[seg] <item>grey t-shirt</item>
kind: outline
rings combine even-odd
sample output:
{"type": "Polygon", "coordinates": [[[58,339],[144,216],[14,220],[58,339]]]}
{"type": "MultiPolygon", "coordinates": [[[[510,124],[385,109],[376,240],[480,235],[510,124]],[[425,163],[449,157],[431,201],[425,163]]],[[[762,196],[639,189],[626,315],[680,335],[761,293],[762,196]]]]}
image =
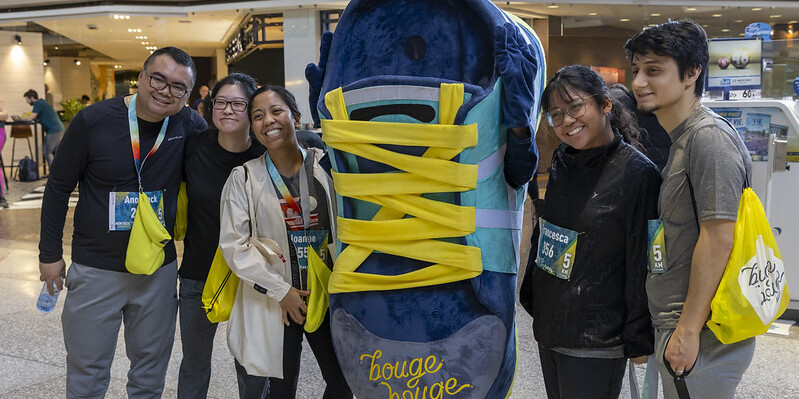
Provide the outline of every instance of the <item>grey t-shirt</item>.
{"type": "Polygon", "coordinates": [[[751,180],[751,158],[739,134],[722,118],[708,108],[701,106],[669,134],[672,140],[668,161],[661,174],[663,178],[659,199],[659,214],[664,226],[666,263],[665,272],[661,274],[649,274],[646,286],[654,328],[676,328],[687,293],[693,253],[699,234],[699,223],[714,219],[736,220],[739,201],[747,177],[751,180]],[[695,196],[695,208],[692,199],[688,176],[695,196]]]}

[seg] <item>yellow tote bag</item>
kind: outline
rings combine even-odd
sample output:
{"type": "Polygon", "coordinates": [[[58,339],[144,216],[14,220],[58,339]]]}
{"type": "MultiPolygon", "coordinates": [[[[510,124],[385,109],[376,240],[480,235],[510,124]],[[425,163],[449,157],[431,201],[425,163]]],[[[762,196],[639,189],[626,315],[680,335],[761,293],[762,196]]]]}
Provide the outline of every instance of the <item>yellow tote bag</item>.
{"type": "MultiPolygon", "coordinates": [[[[306,315],[306,320],[304,324],[304,330],[309,333],[316,331],[321,325],[326,315],[329,305],[329,299],[328,284],[332,272],[322,260],[312,246],[308,244],[308,289],[310,292],[308,299],[308,311],[306,315]]],[[[324,248],[328,245],[326,239],[319,248],[324,248]]]]}
{"type": "Polygon", "coordinates": [[[187,214],[188,210],[188,199],[186,189],[186,183],[182,181],[179,190],[175,225],[174,228],[174,241],[180,241],[184,240],[187,229],[187,222],[188,218],[187,214]]]}
{"type": "Polygon", "coordinates": [[[128,271],[134,274],[152,275],[163,263],[165,255],[163,248],[172,238],[160,221],[152,208],[148,196],[143,192],[139,192],[139,196],[137,210],[131,230],[126,255],[125,265],[128,271]]]}
{"type": "Polygon", "coordinates": [[[726,268],[714,298],[711,303],[711,317],[707,325],[722,343],[729,344],[765,333],[773,321],[786,310],[789,300],[789,296],[783,262],[761,202],[751,188],[746,188],[742,194],[734,230],[734,245],[726,268]]]}
{"type": "Polygon", "coordinates": [[[219,247],[217,247],[202,294],[203,307],[206,311],[209,321],[216,323],[228,320],[232,309],[240,279],[232,272],[223,256],[219,247]]]}

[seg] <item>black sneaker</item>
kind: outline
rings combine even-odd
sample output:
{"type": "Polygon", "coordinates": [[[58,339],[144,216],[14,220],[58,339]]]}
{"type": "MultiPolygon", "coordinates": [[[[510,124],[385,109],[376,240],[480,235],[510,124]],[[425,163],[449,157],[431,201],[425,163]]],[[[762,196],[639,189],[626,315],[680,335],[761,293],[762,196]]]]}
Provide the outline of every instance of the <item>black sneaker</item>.
{"type": "Polygon", "coordinates": [[[0,197],[0,208],[9,208],[9,205],[7,201],[4,197],[0,197]]]}

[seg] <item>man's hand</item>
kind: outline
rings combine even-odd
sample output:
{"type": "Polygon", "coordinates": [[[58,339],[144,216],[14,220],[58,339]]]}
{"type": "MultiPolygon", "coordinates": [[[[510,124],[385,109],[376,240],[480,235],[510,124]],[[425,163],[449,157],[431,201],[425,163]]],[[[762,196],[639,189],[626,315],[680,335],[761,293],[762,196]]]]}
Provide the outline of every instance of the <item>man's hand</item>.
{"type": "Polygon", "coordinates": [[[46,263],[40,262],[39,266],[40,272],[40,281],[46,281],[47,283],[48,291],[50,295],[54,295],[53,284],[57,286],[59,290],[63,290],[63,279],[65,275],[65,271],[66,267],[65,262],[62,258],[61,260],[51,263],[46,263]]]}
{"type": "Polygon", "coordinates": [[[664,357],[677,376],[681,375],[685,372],[690,371],[693,367],[696,361],[698,355],[700,339],[699,338],[699,332],[694,333],[687,331],[678,324],[669,341],[665,350],[664,357]]]}
{"type": "Polygon", "coordinates": [[[292,286],[289,291],[280,302],[280,305],[283,311],[283,321],[286,326],[290,325],[288,317],[290,317],[296,324],[303,324],[305,320],[305,315],[307,312],[307,306],[301,297],[306,297],[310,295],[310,291],[299,290],[292,286]]]}

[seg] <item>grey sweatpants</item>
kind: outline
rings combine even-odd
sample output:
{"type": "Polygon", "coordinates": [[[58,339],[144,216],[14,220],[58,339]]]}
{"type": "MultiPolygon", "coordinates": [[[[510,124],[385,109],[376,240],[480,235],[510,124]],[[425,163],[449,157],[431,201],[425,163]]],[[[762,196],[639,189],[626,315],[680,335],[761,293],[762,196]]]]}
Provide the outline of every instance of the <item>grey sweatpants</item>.
{"type": "Polygon", "coordinates": [[[62,318],[63,332],[67,355],[67,398],[103,398],[109,385],[111,365],[114,357],[120,325],[124,322],[124,335],[127,356],[131,363],[128,373],[127,392],[129,398],[160,398],[164,387],[166,372],[174,340],[178,299],[176,292],[177,264],[173,261],[149,276],[103,270],[75,263],[69,269],[65,282],[67,289],[62,318]]]}
{"type": "MultiPolygon", "coordinates": [[[[691,399],[731,399],[735,397],[735,391],[751,361],[753,357],[755,346],[755,337],[739,342],[726,345],[721,343],[709,329],[705,328],[700,333],[700,343],[699,352],[696,362],[691,370],[685,374],[684,380],[691,399]]],[[[670,329],[655,329],[655,358],[659,373],[662,379],[664,399],[678,399],[678,395],[675,385],[674,378],[664,363],[664,354],[666,346],[674,330],[670,329]]]]}

